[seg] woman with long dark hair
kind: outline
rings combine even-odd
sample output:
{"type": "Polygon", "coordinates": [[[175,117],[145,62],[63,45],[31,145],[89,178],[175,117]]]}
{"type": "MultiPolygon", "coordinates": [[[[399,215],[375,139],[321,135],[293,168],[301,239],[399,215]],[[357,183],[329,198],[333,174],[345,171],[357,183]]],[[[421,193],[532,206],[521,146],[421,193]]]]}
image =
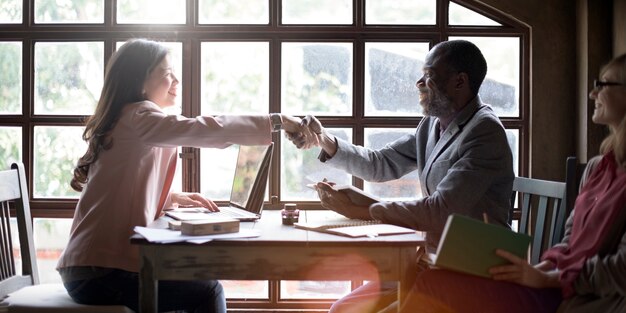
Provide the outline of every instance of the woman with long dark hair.
{"type": "MultiPolygon", "coordinates": [[[[247,145],[263,145],[271,143],[271,133],[282,128],[291,132],[301,132],[300,119],[280,114],[260,115],[202,116],[191,118],[166,114],[162,109],[174,105],[179,81],[173,73],[168,50],[157,42],[140,39],[127,41],[111,58],[107,66],[101,95],[94,114],[88,118],[83,138],[88,144],[87,151],[78,161],[71,184],[73,188],[81,193],[75,212],[69,242],[57,266],[65,286],[72,298],[79,303],[124,305],[138,311],[138,285],[139,255],[137,247],[131,245],[129,240],[135,226],[145,226],[160,216],[164,208],[181,205],[203,206],[212,211],[218,210],[216,204],[197,193],[170,192],[179,146],[224,148],[232,144],[247,145]]],[[[158,308],[163,311],[184,310],[191,312],[226,312],[224,293],[219,281],[159,281],[158,308]]]]}

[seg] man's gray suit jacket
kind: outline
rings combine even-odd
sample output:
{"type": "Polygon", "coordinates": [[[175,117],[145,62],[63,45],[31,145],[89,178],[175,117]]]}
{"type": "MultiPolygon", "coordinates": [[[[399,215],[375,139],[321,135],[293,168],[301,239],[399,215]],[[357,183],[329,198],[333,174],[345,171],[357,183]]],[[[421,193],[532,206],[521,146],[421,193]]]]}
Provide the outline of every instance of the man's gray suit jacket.
{"type": "Polygon", "coordinates": [[[405,136],[378,150],[372,150],[338,139],[338,150],[331,159],[322,154],[319,159],[328,164],[368,181],[381,182],[399,178],[417,169],[422,192],[422,198],[409,201],[382,202],[371,205],[369,209],[372,217],[390,223],[409,227],[426,233],[428,251],[434,253],[449,213],[458,213],[481,220],[484,212],[489,216],[490,222],[507,226],[511,211],[510,200],[514,178],[512,156],[504,128],[490,106],[483,105],[478,96],[464,107],[440,136],[438,118],[426,117],[418,124],[415,134],[405,136]]]}

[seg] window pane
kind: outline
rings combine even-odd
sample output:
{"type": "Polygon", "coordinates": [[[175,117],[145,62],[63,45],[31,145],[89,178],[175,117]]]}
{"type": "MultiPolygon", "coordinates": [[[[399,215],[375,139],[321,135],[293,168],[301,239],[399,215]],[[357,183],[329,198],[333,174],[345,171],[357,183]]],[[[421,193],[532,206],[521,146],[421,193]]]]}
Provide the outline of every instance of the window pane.
{"type": "MultiPolygon", "coordinates": [[[[182,166],[183,160],[179,157],[176,164],[176,169],[172,183],[171,188],[172,191],[183,191],[182,171],[183,171],[182,166]]],[[[179,146],[178,150],[178,154],[182,152],[182,150],[179,146]]]]}
{"type": "Polygon", "coordinates": [[[9,220],[11,237],[10,237],[12,245],[12,249],[11,253],[12,253],[15,259],[15,268],[16,274],[23,274],[22,267],[22,261],[21,263],[22,258],[20,248],[19,235],[17,223],[17,218],[11,217],[9,220]]]}
{"type": "Polygon", "coordinates": [[[22,161],[22,127],[8,127],[0,126],[0,170],[5,170],[9,169],[12,163],[22,161]]]}
{"type": "Polygon", "coordinates": [[[250,0],[246,1],[236,0],[199,0],[199,24],[269,24],[269,4],[267,0],[250,0]]]}
{"type": "Polygon", "coordinates": [[[366,116],[416,116],[422,114],[422,110],[419,104],[419,93],[415,84],[421,75],[424,59],[429,49],[428,43],[393,43],[370,42],[365,44],[365,62],[366,66],[364,95],[366,116]]]}
{"type": "MultiPolygon", "coordinates": [[[[330,181],[339,184],[351,184],[351,177],[343,171],[336,169],[321,162],[317,158],[321,149],[317,148],[306,150],[297,149],[292,143],[287,140],[281,140],[281,197],[283,201],[304,200],[310,200],[314,201],[319,200],[317,193],[313,190],[306,187],[307,184],[316,183],[326,178],[330,181]]],[[[343,128],[326,128],[328,132],[340,138],[352,143],[352,130],[343,128]]]]}
{"type": "Polygon", "coordinates": [[[82,140],[83,127],[39,126],[34,127],[34,163],[33,182],[34,186],[33,191],[34,198],[77,198],[79,194],[70,187],[70,183],[75,165],[80,157],[84,154],[87,148],[86,142],[82,140]]]}
{"type": "Polygon", "coordinates": [[[36,250],[40,281],[40,283],[61,283],[61,279],[56,269],[57,262],[62,252],[68,243],[72,219],[48,218],[34,218],[33,231],[34,243],[36,250]]]}
{"type": "Polygon", "coordinates": [[[449,40],[460,39],[464,39],[473,42],[479,47],[487,61],[488,67],[487,75],[480,89],[479,93],[483,102],[491,105],[498,116],[505,117],[519,117],[520,77],[520,38],[514,37],[450,37],[449,40]]]}
{"type": "Polygon", "coordinates": [[[0,23],[7,24],[11,24],[22,23],[22,19],[23,13],[22,15],[23,7],[22,8],[23,0],[2,0],[3,5],[0,8],[0,23]]]}
{"type": "Polygon", "coordinates": [[[353,24],[353,17],[352,0],[282,0],[282,24],[353,24]]]}
{"type": "Polygon", "coordinates": [[[484,26],[501,26],[501,24],[472,10],[468,9],[453,2],[449,2],[449,25],[468,25],[477,26],[475,25],[484,26]]]}
{"type": "Polygon", "coordinates": [[[282,43],[282,52],[281,101],[283,108],[283,112],[299,115],[305,114],[326,115],[350,115],[352,111],[353,43],[282,43]]]}
{"type": "Polygon", "coordinates": [[[520,142],[520,133],[518,129],[506,129],[506,133],[508,142],[512,152],[513,158],[513,167],[515,175],[518,176],[519,174],[519,164],[520,142]]]}
{"type": "MultiPolygon", "coordinates": [[[[232,145],[224,149],[208,148],[200,149],[200,156],[201,168],[200,185],[201,193],[213,201],[229,201],[231,194],[239,149],[238,145],[232,145]]],[[[266,188],[264,200],[269,201],[269,195],[268,188],[266,188]]]]}
{"type": "Polygon", "coordinates": [[[66,1],[50,0],[34,0],[35,14],[35,23],[104,23],[104,0],[98,0],[66,1]]]}
{"type": "Polygon", "coordinates": [[[250,280],[242,281],[220,280],[228,299],[269,299],[269,285],[267,281],[254,281],[250,280]]]}
{"type": "Polygon", "coordinates": [[[234,145],[224,149],[200,149],[200,160],[201,164],[200,175],[200,181],[201,193],[213,200],[229,200],[235,169],[238,151],[238,147],[234,145]]]}
{"type": "Polygon", "coordinates": [[[0,114],[6,115],[11,114],[22,114],[22,42],[0,42],[0,114]]]}
{"type": "Polygon", "coordinates": [[[104,68],[103,42],[36,42],[35,47],[35,114],[66,115],[89,115],[93,113],[102,88],[104,68]]]}
{"type": "MultiPolygon", "coordinates": [[[[56,265],[61,254],[68,242],[72,220],[70,219],[50,219],[34,218],[33,225],[33,236],[36,254],[40,283],[44,284],[53,283],[61,283],[61,278],[56,269],[56,265]]],[[[11,238],[13,249],[12,253],[15,258],[16,272],[22,275],[22,257],[20,251],[20,245],[16,218],[10,218],[11,238]]]]}
{"type": "MultiPolygon", "coordinates": [[[[520,166],[519,162],[520,146],[520,131],[517,129],[506,129],[507,140],[512,152],[513,160],[513,168],[515,176],[519,175],[520,166]]],[[[512,228],[514,231],[518,231],[519,224],[519,220],[512,220],[512,228]]],[[[514,203],[518,203],[517,195],[514,203]]]]}
{"type": "Polygon", "coordinates": [[[203,42],[201,46],[201,114],[205,115],[226,114],[238,114],[269,113],[269,42],[203,42]]]}
{"type": "Polygon", "coordinates": [[[120,24],[182,24],[186,23],[186,0],[117,0],[117,22],[120,24]]]}
{"type": "Polygon", "coordinates": [[[387,0],[366,0],[366,7],[365,20],[366,24],[384,24],[407,25],[407,24],[432,25],[436,24],[436,0],[395,0],[391,1],[387,0]]]}
{"type": "Polygon", "coordinates": [[[349,281],[281,281],[281,292],[280,299],[338,299],[349,293],[351,286],[349,281]]]}
{"type": "MultiPolygon", "coordinates": [[[[420,198],[422,195],[417,171],[413,171],[399,179],[381,183],[371,182],[364,182],[364,190],[381,198],[389,200],[403,200],[420,198]]],[[[379,149],[401,137],[407,134],[415,134],[415,128],[396,128],[392,129],[372,128],[366,128],[364,131],[364,146],[373,149],[379,149]]]]}

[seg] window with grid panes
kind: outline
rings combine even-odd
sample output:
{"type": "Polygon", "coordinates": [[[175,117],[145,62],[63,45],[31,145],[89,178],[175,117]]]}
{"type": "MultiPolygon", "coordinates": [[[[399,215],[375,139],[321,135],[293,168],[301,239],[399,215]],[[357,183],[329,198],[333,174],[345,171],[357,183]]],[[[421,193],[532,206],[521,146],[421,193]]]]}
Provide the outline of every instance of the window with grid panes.
{"type": "MultiPolygon", "coordinates": [[[[81,139],[84,117],[92,112],[99,96],[106,62],[119,45],[129,38],[141,37],[161,41],[170,48],[182,88],[179,102],[169,113],[189,116],[221,114],[262,114],[280,112],[301,116],[314,113],[334,136],[368,147],[378,148],[414,130],[422,117],[415,86],[428,49],[441,40],[462,38],[473,41],[483,52],[490,67],[480,93],[483,101],[492,105],[506,127],[514,157],[516,173],[525,174],[528,150],[529,72],[529,30],[506,16],[475,1],[423,0],[113,0],[3,0],[0,9],[0,146],[1,166],[6,169],[12,161],[22,161],[26,165],[32,208],[37,219],[35,236],[39,238],[38,248],[48,251],[40,256],[53,259],[40,261],[43,280],[55,281],[54,263],[67,238],[69,222],[79,195],[68,186],[73,167],[87,146],[81,139]]],[[[320,209],[316,195],[304,185],[326,178],[339,183],[351,183],[385,199],[409,199],[421,196],[416,172],[387,183],[369,183],[323,165],[316,158],[320,149],[298,150],[282,136],[276,135],[274,139],[278,143],[265,204],[266,210],[277,209],[287,202],[294,202],[304,209],[320,209]]],[[[346,294],[361,282],[265,281],[224,281],[231,308],[327,309],[332,301],[346,294]]],[[[183,146],[174,188],[200,192],[219,203],[228,200],[236,149],[193,149],[183,146]]]]}

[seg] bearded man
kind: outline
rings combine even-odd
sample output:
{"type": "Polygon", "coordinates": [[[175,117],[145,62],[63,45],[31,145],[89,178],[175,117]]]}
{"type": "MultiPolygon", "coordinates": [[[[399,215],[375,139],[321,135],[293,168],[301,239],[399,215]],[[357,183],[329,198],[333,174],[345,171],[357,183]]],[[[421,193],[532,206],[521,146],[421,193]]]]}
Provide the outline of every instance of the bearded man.
{"type": "MultiPolygon", "coordinates": [[[[416,83],[420,93],[419,102],[425,115],[414,132],[388,144],[382,149],[374,150],[351,144],[328,133],[315,117],[309,116],[305,119],[311,131],[318,134],[313,143],[296,134],[289,134],[289,138],[299,147],[321,146],[322,150],[319,157],[320,161],[368,181],[382,182],[399,178],[417,169],[423,197],[407,201],[375,202],[370,207],[353,204],[346,195],[331,188],[332,183],[319,182],[316,186],[323,206],[350,218],[380,220],[386,223],[409,227],[426,233],[427,252],[431,253],[435,251],[448,216],[455,213],[482,220],[484,213],[488,216],[490,222],[508,227],[511,213],[510,198],[514,176],[512,156],[503,125],[490,107],[482,103],[478,93],[487,71],[487,64],[480,50],[472,42],[461,40],[440,42],[427,53],[422,75],[416,83]]],[[[373,312],[392,307],[397,297],[397,286],[395,282],[371,282],[355,290],[350,294],[334,303],[330,312],[373,312]]]]}

